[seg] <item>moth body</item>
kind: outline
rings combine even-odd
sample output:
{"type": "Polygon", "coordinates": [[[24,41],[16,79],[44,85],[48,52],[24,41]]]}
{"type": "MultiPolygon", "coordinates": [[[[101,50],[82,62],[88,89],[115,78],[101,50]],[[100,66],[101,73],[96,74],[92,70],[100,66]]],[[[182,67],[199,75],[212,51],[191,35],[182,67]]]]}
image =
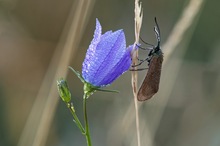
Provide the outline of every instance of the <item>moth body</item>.
{"type": "MultiPolygon", "coordinates": [[[[146,60],[147,60],[149,64],[147,73],[138,92],[137,97],[138,100],[141,101],[147,100],[153,97],[153,95],[157,93],[159,89],[159,85],[160,81],[161,71],[163,59],[163,54],[160,47],[160,31],[155,17],[155,21],[156,25],[154,28],[155,33],[157,40],[157,46],[154,46],[152,50],[151,49],[146,60]]],[[[141,61],[140,65],[142,63],[141,61]]]]}

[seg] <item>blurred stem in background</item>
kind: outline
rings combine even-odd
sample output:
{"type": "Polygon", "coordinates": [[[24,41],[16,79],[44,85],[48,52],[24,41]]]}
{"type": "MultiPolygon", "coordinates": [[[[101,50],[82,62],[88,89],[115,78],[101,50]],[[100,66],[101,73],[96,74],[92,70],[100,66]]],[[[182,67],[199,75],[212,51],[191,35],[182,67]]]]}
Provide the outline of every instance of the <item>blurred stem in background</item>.
{"type": "Polygon", "coordinates": [[[73,2],[72,7],[65,26],[63,30],[62,34],[56,49],[44,78],[38,94],[28,117],[26,123],[22,132],[19,139],[18,146],[42,146],[46,145],[47,140],[50,127],[52,123],[59,99],[60,98],[53,98],[57,96],[56,84],[55,86],[56,80],[60,77],[66,77],[67,73],[66,67],[67,68],[71,59],[74,55],[74,54],[82,36],[88,19],[94,6],[95,0],[82,0],[73,2]]]}
{"type": "Polygon", "coordinates": [[[165,76],[163,80],[170,80],[169,85],[167,83],[163,82],[162,86],[166,92],[167,93],[160,94],[157,96],[162,96],[164,97],[157,101],[156,102],[155,104],[160,105],[158,110],[159,111],[154,113],[156,114],[152,134],[152,138],[154,138],[160,122],[161,122],[162,116],[165,110],[165,108],[168,102],[172,90],[175,82],[182,63],[182,58],[181,58],[185,53],[190,40],[194,32],[195,27],[199,19],[199,17],[203,9],[202,9],[204,5],[205,1],[206,0],[190,0],[183,11],[181,16],[177,22],[176,23],[167,40],[162,47],[162,49],[164,49],[164,61],[165,66],[167,66],[167,70],[169,73],[170,79],[167,79],[165,76]],[[176,60],[169,64],[166,63],[171,60],[171,55],[174,53],[175,49],[179,49],[178,50],[179,58],[180,59],[176,60]],[[186,43],[181,48],[177,48],[178,45],[182,43],[182,42],[186,43]]]}

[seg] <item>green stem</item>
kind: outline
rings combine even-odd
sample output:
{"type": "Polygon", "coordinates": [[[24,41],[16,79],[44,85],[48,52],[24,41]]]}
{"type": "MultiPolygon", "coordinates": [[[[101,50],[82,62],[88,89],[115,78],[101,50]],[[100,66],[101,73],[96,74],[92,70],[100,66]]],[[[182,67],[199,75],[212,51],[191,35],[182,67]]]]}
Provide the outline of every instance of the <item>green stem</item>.
{"type": "Polygon", "coordinates": [[[67,107],[68,107],[70,111],[73,116],[75,122],[78,127],[82,133],[83,134],[85,134],[85,131],[81,123],[76,114],[73,106],[71,102],[71,104],[69,103],[67,103],[67,107]]]}
{"type": "Polygon", "coordinates": [[[90,135],[88,122],[87,115],[86,105],[86,101],[88,97],[87,98],[87,94],[84,94],[83,99],[83,103],[84,115],[85,129],[85,134],[87,142],[87,146],[92,146],[91,139],[90,135]]]}

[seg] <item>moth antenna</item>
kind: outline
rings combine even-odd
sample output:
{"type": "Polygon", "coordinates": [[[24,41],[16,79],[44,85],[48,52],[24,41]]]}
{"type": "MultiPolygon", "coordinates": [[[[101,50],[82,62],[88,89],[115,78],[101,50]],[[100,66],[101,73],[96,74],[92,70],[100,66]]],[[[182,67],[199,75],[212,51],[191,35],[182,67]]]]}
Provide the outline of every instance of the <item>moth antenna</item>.
{"type": "Polygon", "coordinates": [[[145,41],[140,37],[139,37],[142,42],[153,47],[155,46],[153,45],[149,43],[148,43],[145,41]]]}
{"type": "Polygon", "coordinates": [[[136,44],[137,47],[143,50],[152,50],[152,48],[144,48],[139,45],[136,44]]]}
{"type": "Polygon", "coordinates": [[[157,45],[158,48],[160,46],[161,38],[159,26],[157,22],[156,16],[155,18],[155,22],[156,26],[154,26],[154,29],[157,40],[158,44],[157,45]]]}

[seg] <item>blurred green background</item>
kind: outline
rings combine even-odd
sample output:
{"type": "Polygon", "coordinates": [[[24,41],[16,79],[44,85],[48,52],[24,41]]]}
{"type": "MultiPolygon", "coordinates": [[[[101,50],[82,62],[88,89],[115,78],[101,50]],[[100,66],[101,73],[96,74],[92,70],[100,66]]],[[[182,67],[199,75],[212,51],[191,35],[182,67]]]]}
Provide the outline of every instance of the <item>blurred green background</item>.
{"type": "MultiPolygon", "coordinates": [[[[84,59],[85,53],[92,39],[95,26],[95,18],[99,19],[104,32],[110,30],[124,29],[128,46],[134,42],[134,0],[46,0],[0,0],[0,146],[45,146],[65,146],[69,145],[80,146],[86,145],[86,141],[72,120],[71,115],[65,105],[58,97],[57,92],[53,93],[54,103],[47,100],[56,82],[56,72],[68,72],[67,79],[72,93],[74,106],[80,119],[82,119],[82,107],[83,85],[74,74],[68,71],[67,65],[71,65],[75,69],[81,71],[81,65],[84,59]],[[44,120],[51,119],[42,130],[45,135],[39,134],[45,139],[42,144],[35,134],[39,128],[41,116],[47,110],[44,120]],[[70,59],[68,64],[61,67],[57,65],[62,63],[63,47],[72,49],[71,53],[63,53],[70,59]]],[[[200,8],[198,13],[193,19],[180,41],[169,56],[164,62],[159,93],[150,100],[139,104],[141,135],[141,144],[147,146],[220,146],[220,89],[220,63],[219,59],[220,51],[220,13],[219,8],[220,2],[216,0],[205,1],[200,8]]],[[[93,146],[137,146],[132,88],[131,84],[131,73],[127,72],[107,88],[120,90],[120,94],[104,93],[96,92],[88,101],[88,114],[93,146]]],[[[168,41],[173,29],[181,17],[184,10],[191,0],[143,0],[144,17],[141,32],[141,38],[155,45],[156,41],[153,29],[155,15],[160,26],[162,38],[162,46],[168,41]]],[[[147,71],[138,72],[139,76],[139,86],[147,71]]],[[[140,58],[144,58],[147,53],[140,50],[140,58]]],[[[164,47],[164,57],[169,49],[164,47]]]]}

